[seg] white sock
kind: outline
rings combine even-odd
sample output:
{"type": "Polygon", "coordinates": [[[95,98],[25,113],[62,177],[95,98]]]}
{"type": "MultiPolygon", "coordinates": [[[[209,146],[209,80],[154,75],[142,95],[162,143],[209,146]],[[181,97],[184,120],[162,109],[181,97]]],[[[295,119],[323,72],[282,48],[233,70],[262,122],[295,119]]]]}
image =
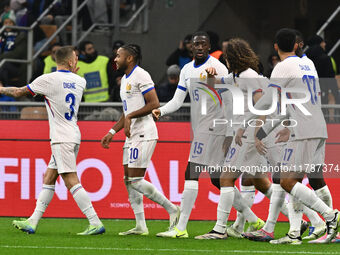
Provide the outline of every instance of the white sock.
{"type": "MultiPolygon", "coordinates": [[[[255,188],[252,184],[252,186],[246,186],[240,185],[241,196],[242,196],[244,200],[246,205],[250,208],[252,207],[255,197],[255,188]]],[[[237,216],[236,220],[233,225],[233,226],[238,232],[243,233],[246,220],[242,213],[238,212],[237,211],[237,216]]]]}
{"type": "Polygon", "coordinates": [[[36,206],[34,211],[30,218],[28,220],[32,225],[36,226],[43,215],[43,214],[48,206],[53,197],[55,189],[55,185],[49,185],[43,184],[42,189],[39,194],[38,200],[36,202],[36,206]]]}
{"type": "Polygon", "coordinates": [[[286,202],[285,198],[281,208],[281,213],[287,217],[288,218],[289,218],[288,205],[287,200],[286,202]]]}
{"type": "Polygon", "coordinates": [[[140,193],[131,187],[131,182],[128,180],[124,180],[125,185],[128,192],[130,205],[133,210],[135,216],[136,222],[136,228],[144,229],[148,228],[146,226],[144,211],[143,198],[143,194],[140,193]]]}
{"type": "Polygon", "coordinates": [[[97,226],[101,225],[102,224],[95,211],[93,207],[90,199],[87,193],[80,183],[74,185],[70,190],[71,193],[78,206],[83,213],[87,218],[89,221],[90,225],[97,226]]]}
{"type": "Polygon", "coordinates": [[[164,207],[166,211],[170,214],[174,213],[177,211],[177,207],[166,198],[163,194],[158,191],[154,185],[147,181],[142,177],[136,177],[134,178],[129,178],[130,181],[131,179],[131,187],[137,191],[141,193],[154,202],[155,202],[164,207]]]}
{"type": "Polygon", "coordinates": [[[285,202],[285,196],[286,192],[285,191],[281,186],[280,184],[274,184],[273,182],[272,187],[272,193],[270,201],[269,212],[267,220],[265,225],[263,228],[266,232],[270,233],[274,232],[275,226],[280,212],[285,202]]]}
{"type": "Polygon", "coordinates": [[[325,203],[328,207],[333,208],[332,199],[332,197],[329,189],[327,185],[325,185],[325,186],[317,190],[315,190],[316,195],[325,203]]]}
{"type": "Polygon", "coordinates": [[[239,212],[243,213],[244,216],[246,220],[250,223],[256,223],[258,219],[258,218],[246,204],[239,191],[235,186],[234,189],[234,199],[233,204],[232,206],[239,212]]]}
{"type": "Polygon", "coordinates": [[[295,238],[300,237],[301,224],[302,218],[303,205],[298,199],[291,195],[290,196],[288,207],[289,213],[289,218],[290,228],[288,233],[290,236],[295,238]]]}
{"type": "Polygon", "coordinates": [[[334,217],[334,213],[332,213],[332,208],[328,207],[321,199],[316,196],[315,192],[314,192],[310,189],[304,185],[298,182],[297,182],[292,189],[290,193],[301,202],[305,205],[311,209],[312,209],[319,213],[328,221],[332,220],[334,217]]]}
{"type": "Polygon", "coordinates": [[[318,213],[304,205],[303,208],[303,212],[307,217],[310,221],[312,226],[315,227],[319,226],[324,224],[323,220],[321,218],[318,214],[318,213]]]}
{"type": "MultiPolygon", "coordinates": [[[[288,204],[284,199],[284,203],[282,205],[281,209],[281,213],[287,217],[288,219],[288,204]]],[[[273,186],[271,186],[275,183],[271,184],[270,188],[266,191],[264,195],[268,198],[271,199],[271,197],[273,190],[273,186]]]]}
{"type": "Polygon", "coordinates": [[[272,184],[265,193],[264,195],[269,199],[271,198],[272,193],[273,189],[272,188],[272,184]]]}
{"type": "Polygon", "coordinates": [[[235,191],[234,187],[221,187],[220,192],[220,197],[217,209],[217,220],[213,230],[220,233],[225,233],[226,230],[226,226],[229,215],[234,201],[234,197],[235,191]]]}
{"type": "Polygon", "coordinates": [[[181,212],[179,221],[177,225],[177,227],[180,231],[184,231],[186,228],[191,212],[196,200],[198,193],[198,181],[192,180],[186,180],[184,186],[184,190],[182,194],[181,203],[181,212]]]}

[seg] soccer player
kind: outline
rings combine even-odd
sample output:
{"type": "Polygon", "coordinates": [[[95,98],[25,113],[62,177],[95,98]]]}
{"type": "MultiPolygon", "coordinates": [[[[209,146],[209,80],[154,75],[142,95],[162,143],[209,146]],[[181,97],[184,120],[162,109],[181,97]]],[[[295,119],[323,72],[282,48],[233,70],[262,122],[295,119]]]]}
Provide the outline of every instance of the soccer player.
{"type": "Polygon", "coordinates": [[[115,61],[117,68],[125,73],[121,80],[120,93],[123,105],[123,113],[119,120],[108,133],[102,139],[101,143],[104,148],[109,148],[109,143],[112,141],[114,134],[124,128],[126,139],[123,149],[124,180],[128,193],[130,203],[135,215],[136,221],[136,227],[125,232],[120,232],[119,235],[148,235],[148,229],[145,221],[143,199],[143,195],[162,206],[166,209],[170,216],[170,228],[174,227],[177,223],[180,212],[179,208],[169,201],[163,194],[158,191],[154,185],[144,179],[145,172],[149,164],[157,142],[158,137],[157,128],[152,116],[151,111],[159,106],[158,98],[154,88],[154,84],[148,72],[138,66],[141,59],[141,51],[139,45],[130,44],[122,46],[118,49],[115,61]]]}
{"type": "MultiPolygon", "coordinates": [[[[286,193],[280,185],[280,174],[277,170],[272,173],[273,185],[272,183],[273,190],[268,217],[265,226],[260,230],[244,234],[244,236],[253,241],[269,241],[274,239],[274,229],[280,210],[282,210],[282,206],[286,207],[285,196],[286,193]]],[[[288,140],[289,136],[289,129],[279,130],[282,128],[278,127],[266,138],[266,151],[265,156],[268,155],[274,159],[275,166],[280,164],[281,160],[280,156],[284,146],[288,140]],[[287,139],[286,140],[282,139],[284,135],[287,139]]],[[[305,206],[303,206],[303,212],[310,220],[312,225],[310,229],[309,237],[305,237],[305,239],[313,239],[323,234],[326,230],[326,225],[315,211],[312,210],[305,206]]],[[[289,233],[295,232],[302,236],[308,226],[307,222],[302,221],[302,212],[294,210],[293,198],[291,203],[289,205],[289,213],[290,229],[289,233]]],[[[297,36],[296,40],[299,46],[295,53],[300,57],[304,57],[302,52],[303,44],[302,35],[296,30],[297,36]]],[[[275,115],[270,115],[268,119],[275,119],[275,115]]],[[[267,116],[261,116],[265,119],[267,116]]],[[[292,135],[292,139],[296,136],[292,135]]],[[[258,152],[262,154],[262,150],[258,152]]],[[[270,163],[271,159],[267,159],[270,163]]],[[[313,63],[310,64],[314,67],[313,63]]],[[[311,184],[315,183],[313,178],[313,183],[311,184]]]]}
{"type": "MultiPolygon", "coordinates": [[[[294,197],[294,210],[297,211],[301,210],[301,203],[321,214],[326,221],[327,229],[327,236],[322,240],[317,243],[327,243],[332,241],[336,237],[340,216],[338,210],[334,210],[318,197],[320,194],[316,194],[311,190],[300,183],[305,174],[310,174],[312,165],[323,165],[324,161],[325,141],[327,137],[327,132],[326,125],[323,114],[321,110],[320,95],[320,87],[317,77],[317,72],[307,59],[296,56],[295,52],[298,47],[296,40],[296,32],[291,29],[280,29],[276,35],[276,42],[274,46],[277,50],[282,61],[274,68],[271,79],[272,86],[281,90],[281,88],[291,88],[309,90],[310,96],[310,100],[303,105],[311,115],[305,115],[300,109],[296,109],[295,105],[288,105],[287,110],[287,116],[281,116],[281,119],[288,117],[298,123],[292,127],[295,136],[295,140],[289,140],[283,154],[282,165],[285,166],[285,171],[281,171],[281,178],[280,183],[283,189],[288,192],[294,197]],[[315,128],[310,129],[311,125],[315,128]]],[[[294,236],[289,234],[281,239],[270,241],[274,244],[288,243],[295,244],[301,244],[301,239],[296,232],[294,236]]],[[[269,90],[258,102],[255,106],[258,109],[267,109],[271,104],[272,93],[269,90]]],[[[265,147],[261,141],[265,137],[269,134],[276,125],[269,127],[265,125],[260,129],[256,135],[259,140],[258,147],[265,147]]],[[[297,98],[302,95],[298,93],[291,93],[286,97],[297,98]]],[[[253,114],[247,114],[246,120],[253,117],[253,114]]]]}
{"type": "MultiPolygon", "coordinates": [[[[209,36],[204,32],[195,32],[192,38],[192,48],[194,60],[184,66],[181,71],[179,84],[173,99],[159,109],[153,111],[154,116],[157,118],[173,112],[180,108],[188,92],[191,99],[191,106],[192,128],[194,131],[194,139],[191,145],[189,160],[185,174],[185,181],[181,204],[181,214],[178,225],[174,229],[158,234],[159,237],[182,238],[188,238],[188,233],[186,229],[187,224],[198,193],[198,180],[201,173],[200,169],[205,166],[214,165],[223,163],[224,159],[232,140],[233,131],[231,127],[219,129],[211,127],[214,119],[226,118],[228,120],[232,120],[232,103],[230,92],[221,93],[225,103],[223,107],[228,111],[224,114],[220,107],[215,105],[211,97],[207,97],[207,109],[209,110],[206,115],[199,115],[202,97],[204,96],[204,89],[209,89],[214,92],[210,86],[210,82],[205,79],[208,75],[216,75],[208,70],[214,68],[217,74],[217,78],[227,77],[228,71],[224,65],[214,58],[209,56],[210,43],[209,36]],[[201,85],[208,82],[208,86],[201,85]]],[[[257,229],[261,227],[262,222],[250,209],[243,200],[237,188],[235,188],[236,197],[234,206],[238,211],[243,212],[247,220],[257,229]]],[[[220,188],[219,181],[220,170],[216,175],[210,173],[211,181],[217,188],[220,188]]],[[[223,239],[227,238],[226,233],[211,233],[211,239],[223,239]]]]}
{"type": "Polygon", "coordinates": [[[54,195],[55,185],[57,179],[59,175],[63,178],[66,186],[72,195],[78,206],[85,215],[89,221],[89,227],[83,232],[77,234],[80,235],[93,235],[105,233],[105,229],[93,207],[89,197],[87,193],[80,183],[76,170],[76,159],[79,148],[81,135],[77,122],[77,115],[80,102],[86,85],[86,80],[75,74],[78,59],[72,46],[66,46],[59,49],[56,54],[57,71],[49,74],[45,74],[37,78],[30,84],[21,88],[9,87],[4,87],[0,88],[0,94],[15,97],[19,97],[30,94],[34,96],[38,94],[44,95],[49,121],[52,156],[44,176],[42,190],[39,195],[34,212],[28,220],[20,221],[14,220],[13,225],[17,228],[25,232],[32,234],[36,232],[38,223],[54,195]]]}
{"type": "MultiPolygon", "coordinates": [[[[238,176],[245,172],[252,176],[259,177],[261,181],[267,182],[259,170],[267,163],[264,157],[258,154],[254,146],[254,138],[255,126],[242,136],[246,139],[242,146],[236,144],[234,139],[226,158],[225,163],[228,170],[222,173],[220,179],[221,187],[220,198],[217,211],[217,222],[213,230],[206,234],[197,237],[197,239],[217,239],[212,236],[221,236],[226,233],[226,224],[229,213],[237,195],[234,188],[234,182],[238,176]],[[231,182],[229,187],[225,184],[223,177],[231,169],[235,177],[231,182]],[[232,201],[225,198],[227,193],[232,195],[232,201]],[[257,167],[259,171],[249,171],[253,166],[257,167]],[[224,208],[227,202],[229,209],[224,208]]],[[[259,62],[258,58],[247,42],[242,39],[235,38],[228,41],[226,56],[226,63],[233,75],[233,86],[237,86],[242,92],[245,99],[243,103],[245,112],[249,111],[247,102],[248,96],[250,92],[254,103],[262,96],[262,90],[268,83],[267,79],[260,75],[258,70],[259,62]]],[[[236,115],[232,121],[235,129],[243,123],[244,115],[236,115]]],[[[262,220],[256,227],[259,229],[263,227],[264,223],[262,220]]],[[[234,233],[237,238],[240,234],[235,229],[234,233]]],[[[243,226],[240,232],[243,233],[243,226]]]]}

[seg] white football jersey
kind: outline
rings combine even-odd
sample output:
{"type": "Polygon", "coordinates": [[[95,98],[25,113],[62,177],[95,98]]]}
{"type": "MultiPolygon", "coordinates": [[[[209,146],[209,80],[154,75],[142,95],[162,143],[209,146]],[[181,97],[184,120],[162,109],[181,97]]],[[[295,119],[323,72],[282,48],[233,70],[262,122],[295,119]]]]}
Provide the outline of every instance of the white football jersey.
{"type": "Polygon", "coordinates": [[[220,61],[213,57],[209,56],[203,64],[196,66],[194,60],[185,65],[181,70],[178,88],[189,94],[191,101],[191,122],[194,133],[205,133],[219,135],[226,135],[226,125],[214,125],[214,119],[225,119],[225,114],[226,102],[232,102],[228,98],[228,94],[227,89],[214,89],[207,86],[207,74],[205,70],[210,67],[214,67],[217,73],[216,78],[226,77],[228,74],[228,69],[220,61]],[[206,105],[205,110],[202,111],[202,105],[206,105]]]}
{"type": "MultiPolygon", "coordinates": [[[[244,127],[242,123],[244,122],[245,115],[249,112],[248,101],[248,89],[250,89],[252,94],[251,98],[255,92],[262,92],[262,90],[266,88],[269,84],[269,80],[265,77],[259,74],[249,67],[248,69],[235,76],[235,79],[232,79],[232,85],[236,86],[241,90],[244,97],[244,115],[234,115],[233,122],[233,128],[236,132],[239,128],[244,127]]],[[[254,134],[256,122],[254,121],[250,124],[254,127],[249,126],[243,135],[247,137],[247,141],[252,142],[254,141],[254,134]]]]}
{"type": "MultiPolygon", "coordinates": [[[[132,112],[140,109],[144,107],[146,103],[145,104],[144,94],[145,94],[154,88],[154,84],[149,73],[140,67],[136,65],[133,70],[128,75],[124,75],[121,80],[120,92],[120,96],[123,104],[123,110],[125,116],[132,112]]],[[[158,134],[156,125],[153,119],[152,114],[150,114],[143,117],[131,119],[131,125],[130,130],[131,134],[130,138],[125,139],[128,142],[134,141],[149,140],[158,139],[158,134]]]]}
{"type": "Polygon", "coordinates": [[[42,75],[35,79],[31,84],[27,85],[28,88],[33,95],[39,94],[45,96],[45,104],[47,109],[50,129],[50,135],[51,143],[57,143],[70,142],[80,144],[81,134],[77,122],[77,118],[78,110],[86,84],[86,80],[78,75],[66,70],[60,70],[52,73],[42,75]]]}
{"type": "MultiPolygon", "coordinates": [[[[270,82],[272,86],[280,88],[301,88],[310,92],[310,100],[303,105],[311,115],[306,115],[298,108],[294,105],[287,105],[287,112],[290,118],[298,123],[293,129],[296,140],[315,138],[327,138],[327,132],[326,123],[321,108],[321,91],[317,72],[314,65],[307,57],[300,58],[297,56],[290,56],[283,61],[277,64],[273,70],[270,82]]],[[[287,98],[301,98],[302,94],[300,93],[287,93],[287,98]]]]}

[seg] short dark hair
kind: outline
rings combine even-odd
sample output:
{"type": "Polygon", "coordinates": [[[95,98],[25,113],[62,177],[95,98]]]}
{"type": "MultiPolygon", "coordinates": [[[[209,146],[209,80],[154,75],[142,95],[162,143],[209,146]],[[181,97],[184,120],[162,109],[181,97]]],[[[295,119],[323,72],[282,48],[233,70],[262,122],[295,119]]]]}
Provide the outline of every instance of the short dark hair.
{"type": "Polygon", "coordinates": [[[325,40],[320,36],[318,35],[316,35],[312,36],[308,41],[308,44],[310,47],[316,45],[321,45],[319,44],[325,40]]]}
{"type": "Polygon", "coordinates": [[[142,60],[141,49],[139,45],[135,44],[128,44],[121,46],[121,48],[127,51],[134,59],[136,64],[140,64],[141,60],[142,60]]]}
{"type": "Polygon", "coordinates": [[[198,31],[192,34],[192,42],[194,38],[195,37],[199,36],[206,37],[208,40],[210,44],[210,38],[207,32],[203,31],[198,31]]]}
{"type": "Polygon", "coordinates": [[[59,48],[56,52],[56,57],[55,55],[56,61],[56,63],[59,65],[66,65],[74,50],[74,47],[72,46],[66,46],[59,48]]]}
{"type": "Polygon", "coordinates": [[[276,33],[275,38],[275,44],[276,42],[278,46],[281,51],[286,52],[291,52],[294,50],[294,46],[296,42],[296,33],[293,29],[287,28],[282,28],[276,33]]]}
{"type": "Polygon", "coordinates": [[[183,42],[186,43],[190,43],[192,40],[192,34],[189,34],[185,36],[183,42]]]}
{"type": "Polygon", "coordinates": [[[117,49],[124,45],[125,43],[125,42],[121,40],[117,40],[113,43],[112,50],[113,50],[117,49]]]}
{"type": "Polygon", "coordinates": [[[79,45],[79,47],[78,47],[80,51],[85,51],[86,47],[86,45],[91,44],[93,44],[93,42],[89,41],[82,41],[79,45]]]}

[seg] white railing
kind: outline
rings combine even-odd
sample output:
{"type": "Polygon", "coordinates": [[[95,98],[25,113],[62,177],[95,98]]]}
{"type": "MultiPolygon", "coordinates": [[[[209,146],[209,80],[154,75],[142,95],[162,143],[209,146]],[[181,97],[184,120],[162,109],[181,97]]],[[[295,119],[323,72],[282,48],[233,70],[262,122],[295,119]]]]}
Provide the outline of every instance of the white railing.
{"type": "Polygon", "coordinates": [[[28,35],[27,42],[27,60],[19,59],[3,59],[0,63],[0,69],[6,62],[27,63],[27,82],[29,82],[32,76],[33,70],[33,62],[40,54],[54,39],[66,26],[73,18],[72,26],[73,24],[72,43],[76,43],[76,38],[77,18],[77,14],[85,5],[90,0],[85,0],[77,9],[77,0],[73,0],[72,6],[73,8],[72,13],[67,19],[57,30],[44,44],[33,56],[33,31],[40,21],[53,7],[59,0],[54,0],[51,4],[38,18],[30,27],[12,26],[3,26],[0,30],[0,34],[7,28],[19,30],[26,31],[28,32],[27,37],[28,35]]]}

